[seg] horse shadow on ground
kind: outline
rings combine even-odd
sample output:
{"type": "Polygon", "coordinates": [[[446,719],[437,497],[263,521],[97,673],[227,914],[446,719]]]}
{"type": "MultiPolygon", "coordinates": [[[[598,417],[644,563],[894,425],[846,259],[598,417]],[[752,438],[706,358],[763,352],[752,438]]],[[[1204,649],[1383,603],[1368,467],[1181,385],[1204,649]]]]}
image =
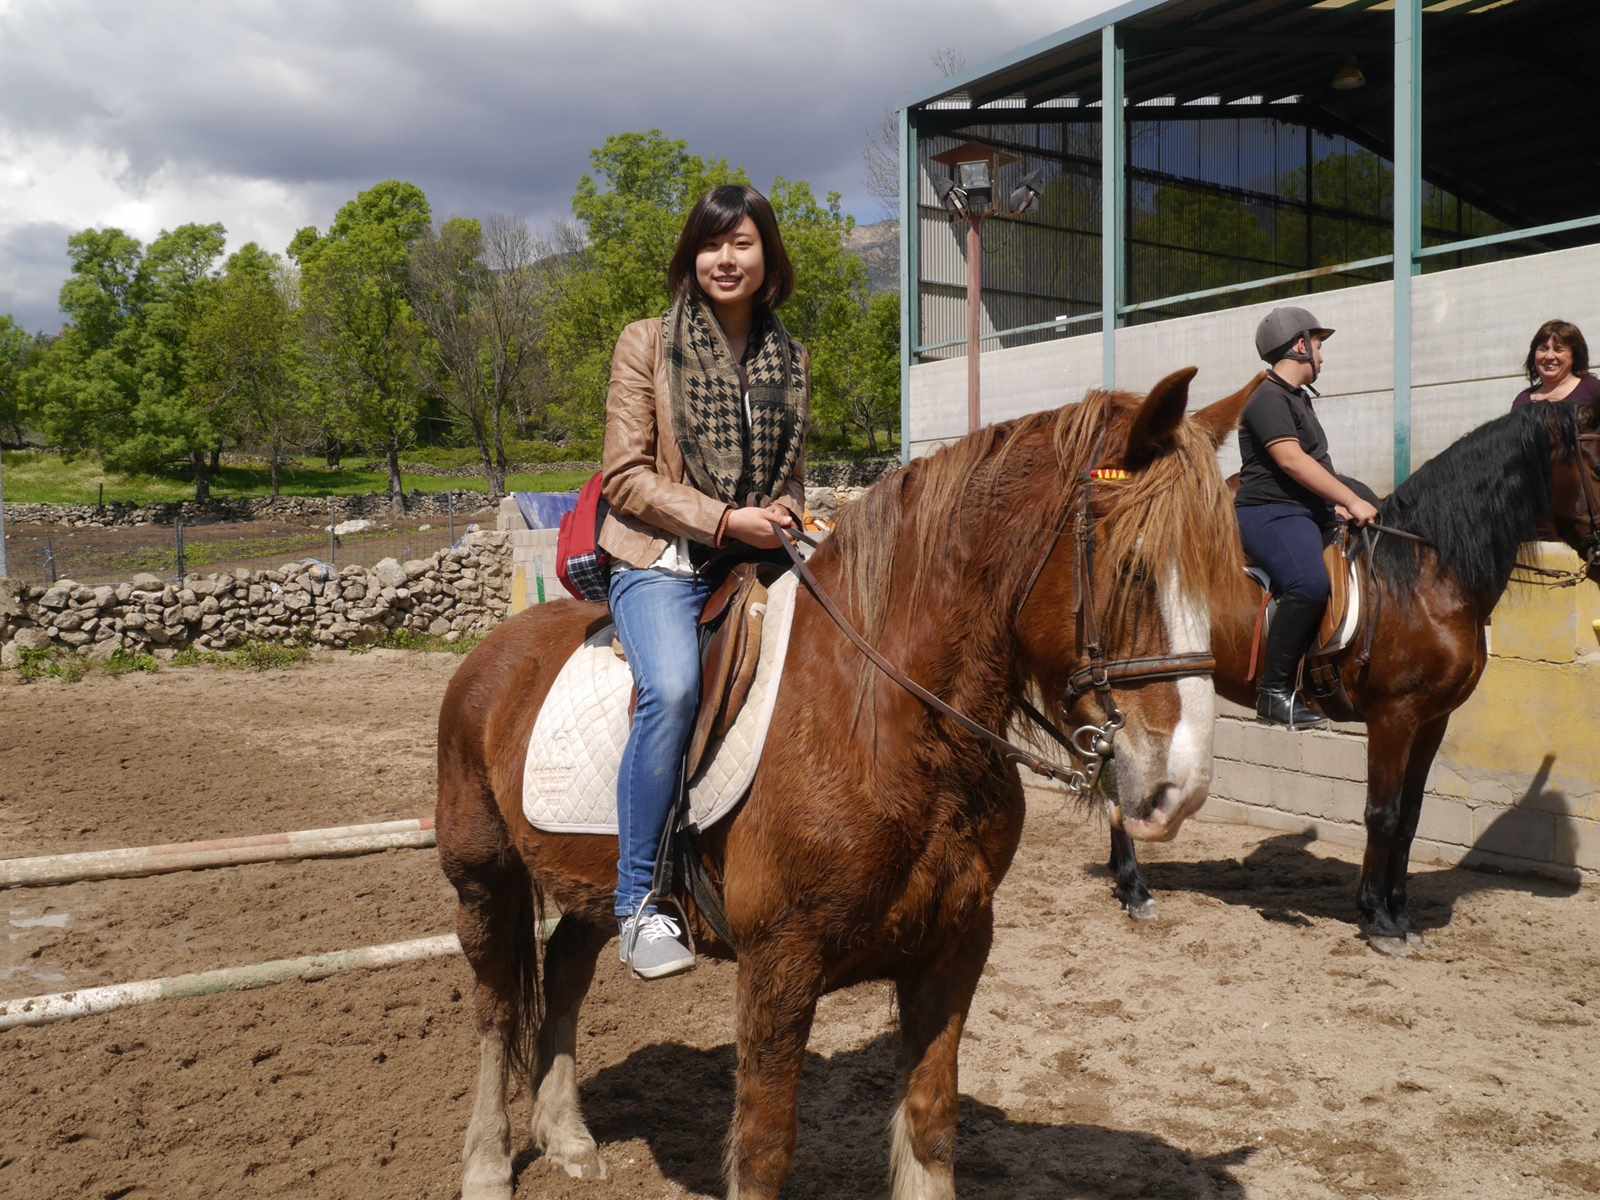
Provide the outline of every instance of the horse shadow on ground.
{"type": "MultiPolygon", "coordinates": [[[[1254,1148],[1245,1145],[1209,1158],[1191,1153],[1153,1134],[1086,1124],[1017,1121],[998,1108],[961,1095],[956,1187],[964,1200],[1135,1200],[1244,1200],[1246,1190],[1230,1169],[1247,1160],[1254,1148]]],[[[736,1052],[731,1044],[705,1050],[670,1042],[641,1047],[624,1061],[599,1072],[581,1086],[582,1109],[602,1152],[615,1165],[618,1143],[642,1137],[663,1176],[692,1193],[723,1196],[722,1151],[733,1111],[736,1052]]],[[[833,1200],[841,1196],[881,1197],[887,1194],[888,1120],[899,1096],[898,1037],[886,1033],[861,1046],[826,1057],[808,1052],[800,1089],[800,1136],[793,1171],[783,1193],[787,1200],[833,1200]]],[[[517,1158],[515,1170],[539,1169],[537,1153],[530,1149],[517,1158]]]]}
{"type": "MultiPolygon", "coordinates": [[[[1305,928],[1315,917],[1358,925],[1355,896],[1360,875],[1359,864],[1317,856],[1308,849],[1319,837],[1314,829],[1266,838],[1243,859],[1218,859],[1200,862],[1152,861],[1141,864],[1153,892],[1193,892],[1257,910],[1264,920],[1305,928]]],[[[1408,886],[1412,924],[1420,932],[1449,926],[1458,900],[1483,891],[1510,891],[1534,896],[1558,898],[1576,894],[1582,887],[1575,871],[1570,879],[1524,873],[1473,857],[1480,854],[1514,854],[1528,809],[1551,816],[1557,831],[1571,810],[1565,794],[1546,787],[1554,759],[1547,755],[1521,799],[1482,831],[1464,862],[1442,868],[1426,863],[1414,864],[1408,886]]]]}

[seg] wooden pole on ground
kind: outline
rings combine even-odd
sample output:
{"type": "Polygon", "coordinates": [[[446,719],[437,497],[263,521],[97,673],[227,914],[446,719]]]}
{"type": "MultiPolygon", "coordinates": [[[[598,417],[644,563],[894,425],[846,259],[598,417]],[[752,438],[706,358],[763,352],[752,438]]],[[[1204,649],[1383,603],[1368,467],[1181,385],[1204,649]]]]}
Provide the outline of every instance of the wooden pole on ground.
{"type": "Polygon", "coordinates": [[[360,825],[256,835],[202,841],[27,858],[0,860],[0,887],[53,885],[88,880],[134,877],[221,866],[320,857],[352,856],[399,848],[427,848],[437,844],[431,817],[360,825]]]}
{"type": "MultiPolygon", "coordinates": [[[[0,1001],[0,1032],[104,1013],[139,1004],[254,989],[292,980],[320,980],[345,971],[380,968],[460,953],[456,934],[445,935],[248,965],[4,1001],[0,1001]]],[[[546,940],[560,918],[550,918],[541,923],[537,936],[546,940]]]]}

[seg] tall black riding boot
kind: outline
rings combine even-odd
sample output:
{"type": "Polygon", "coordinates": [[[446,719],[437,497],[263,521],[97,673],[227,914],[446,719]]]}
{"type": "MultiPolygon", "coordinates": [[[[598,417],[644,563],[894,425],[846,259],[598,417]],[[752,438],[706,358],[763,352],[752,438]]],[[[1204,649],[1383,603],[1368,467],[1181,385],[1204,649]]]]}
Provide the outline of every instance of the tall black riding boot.
{"type": "Polygon", "coordinates": [[[1257,714],[1259,720],[1296,729],[1316,728],[1326,724],[1326,719],[1313,709],[1299,702],[1294,693],[1294,683],[1301,658],[1309,650],[1322,616],[1323,604],[1285,595],[1278,601],[1268,633],[1262,673],[1258,687],[1257,714]]]}

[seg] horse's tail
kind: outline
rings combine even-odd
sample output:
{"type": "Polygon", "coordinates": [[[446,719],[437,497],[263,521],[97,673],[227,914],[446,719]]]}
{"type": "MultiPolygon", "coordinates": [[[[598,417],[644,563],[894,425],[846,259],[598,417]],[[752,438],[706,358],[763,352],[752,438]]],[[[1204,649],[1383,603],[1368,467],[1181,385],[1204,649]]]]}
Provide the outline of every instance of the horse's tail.
{"type": "Polygon", "coordinates": [[[544,895],[537,881],[518,860],[510,874],[527,884],[517,888],[515,896],[508,896],[506,902],[510,919],[512,960],[508,965],[508,994],[504,999],[509,1008],[502,1030],[507,1068],[514,1079],[532,1084],[538,1069],[538,1042],[543,1017],[542,986],[540,976],[540,946],[544,917],[544,895]]]}
{"type": "Polygon", "coordinates": [[[543,1013],[539,935],[545,900],[537,878],[518,853],[490,777],[483,709],[467,700],[480,678],[484,646],[477,648],[452,678],[440,709],[437,764],[438,798],[435,817],[441,869],[456,889],[458,904],[458,933],[482,996],[492,996],[492,1009],[479,1017],[493,1020],[504,1050],[500,1060],[507,1077],[531,1081],[538,1066],[538,1042],[543,1013]]]}

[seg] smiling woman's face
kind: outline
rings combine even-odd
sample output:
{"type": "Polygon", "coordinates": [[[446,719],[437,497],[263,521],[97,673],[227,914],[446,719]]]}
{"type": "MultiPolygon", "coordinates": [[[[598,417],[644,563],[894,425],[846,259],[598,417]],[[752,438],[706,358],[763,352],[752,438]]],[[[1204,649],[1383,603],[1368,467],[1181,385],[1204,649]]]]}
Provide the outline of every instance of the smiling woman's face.
{"type": "Polygon", "coordinates": [[[1537,347],[1534,355],[1536,368],[1542,384],[1547,388],[1561,382],[1573,370],[1573,356],[1571,348],[1559,342],[1553,337],[1547,339],[1537,347]]]}
{"type": "Polygon", "coordinates": [[[753,300],[765,281],[765,265],[762,241],[754,220],[747,216],[732,229],[709,240],[698,249],[695,262],[696,280],[706,296],[716,305],[735,305],[753,300]]]}

